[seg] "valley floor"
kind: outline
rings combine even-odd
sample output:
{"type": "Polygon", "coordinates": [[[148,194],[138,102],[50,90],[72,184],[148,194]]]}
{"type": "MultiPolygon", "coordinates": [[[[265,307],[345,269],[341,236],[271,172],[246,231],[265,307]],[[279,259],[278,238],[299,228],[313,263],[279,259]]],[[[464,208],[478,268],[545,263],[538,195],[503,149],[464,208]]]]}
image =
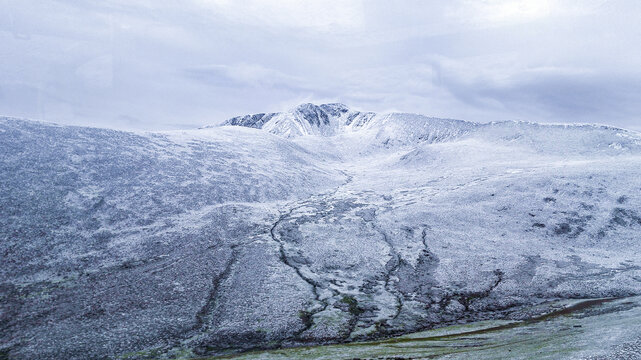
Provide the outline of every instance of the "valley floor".
{"type": "Polygon", "coordinates": [[[461,325],[457,325],[396,337],[381,341],[295,348],[217,357],[212,359],[352,359],[388,358],[399,359],[437,358],[452,359],[607,359],[641,359],[641,297],[617,299],[568,300],[556,303],[557,310],[522,321],[484,321],[461,325]]]}

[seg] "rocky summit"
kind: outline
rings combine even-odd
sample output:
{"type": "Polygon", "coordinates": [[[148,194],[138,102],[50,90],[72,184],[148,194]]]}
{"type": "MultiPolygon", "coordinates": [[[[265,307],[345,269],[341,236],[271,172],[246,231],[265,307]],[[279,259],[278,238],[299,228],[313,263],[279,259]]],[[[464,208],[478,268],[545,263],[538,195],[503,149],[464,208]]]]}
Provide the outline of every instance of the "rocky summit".
{"type": "MultiPolygon", "coordinates": [[[[490,320],[521,320],[545,313],[548,305],[571,299],[624,298],[641,294],[641,134],[631,131],[598,125],[549,125],[521,122],[478,123],[401,113],[380,114],[352,110],[343,104],[303,104],[289,111],[235,117],[221,124],[187,131],[131,132],[59,125],[1,117],[0,121],[0,359],[142,359],[203,357],[257,350],[380,339],[453,324],[490,320]]],[[[609,356],[622,349],[604,345],[589,356],[609,356]]]]}

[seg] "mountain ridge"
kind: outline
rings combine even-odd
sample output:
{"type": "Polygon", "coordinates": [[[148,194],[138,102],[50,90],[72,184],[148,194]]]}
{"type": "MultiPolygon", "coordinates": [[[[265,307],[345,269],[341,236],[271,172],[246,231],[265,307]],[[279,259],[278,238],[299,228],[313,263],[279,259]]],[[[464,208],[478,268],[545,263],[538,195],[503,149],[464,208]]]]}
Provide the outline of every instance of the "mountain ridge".
{"type": "MultiPolygon", "coordinates": [[[[270,113],[262,113],[233,117],[220,124],[204,127],[211,128],[222,126],[242,126],[265,130],[273,134],[289,138],[295,138],[308,135],[331,137],[357,132],[378,131],[376,137],[381,138],[388,132],[389,141],[397,141],[401,143],[426,141],[431,142],[438,142],[461,138],[474,133],[484,133],[489,136],[491,132],[527,130],[538,131],[544,130],[555,131],[598,131],[612,139],[611,145],[617,143],[613,137],[627,138],[631,147],[641,146],[641,132],[606,125],[577,123],[568,124],[562,123],[543,123],[515,120],[481,123],[455,119],[439,118],[413,113],[393,112],[380,114],[372,112],[352,111],[345,105],[340,103],[320,104],[304,103],[286,112],[270,113]],[[406,139],[399,140],[399,136],[406,139]]],[[[516,137],[520,135],[515,133],[510,136],[516,137]]]]}

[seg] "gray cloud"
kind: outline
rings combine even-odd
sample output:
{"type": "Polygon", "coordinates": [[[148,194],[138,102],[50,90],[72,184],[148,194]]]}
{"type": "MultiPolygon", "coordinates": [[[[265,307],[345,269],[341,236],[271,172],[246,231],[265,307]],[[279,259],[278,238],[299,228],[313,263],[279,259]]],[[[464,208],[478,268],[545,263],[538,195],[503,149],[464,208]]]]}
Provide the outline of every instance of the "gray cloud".
{"type": "Polygon", "coordinates": [[[407,0],[390,4],[382,0],[360,1],[255,1],[189,0],[179,4],[171,1],[113,0],[94,2],[75,0],[57,1],[5,0],[0,6],[0,114],[74,124],[141,129],[171,129],[219,122],[228,117],[249,112],[277,111],[303,101],[341,101],[357,108],[375,111],[398,110],[479,121],[514,119],[561,122],[599,122],[640,129],[641,95],[641,51],[636,43],[641,35],[638,17],[641,13],[641,3],[625,1],[502,1],[471,2],[466,0],[448,2],[407,0]]]}
{"type": "Polygon", "coordinates": [[[625,75],[602,73],[577,69],[563,69],[547,68],[522,71],[498,80],[494,78],[481,76],[471,79],[460,74],[452,73],[437,67],[438,71],[438,84],[462,104],[473,106],[481,111],[486,110],[502,111],[517,118],[531,117],[539,120],[557,122],[592,122],[607,123],[623,126],[636,127],[641,120],[638,94],[641,94],[641,77],[634,74],[625,75]]]}
{"type": "Polygon", "coordinates": [[[288,75],[275,69],[266,68],[259,64],[237,63],[239,64],[201,66],[187,69],[185,70],[186,76],[209,85],[224,87],[247,87],[269,89],[277,88],[292,91],[308,91],[312,90],[304,85],[304,81],[300,78],[288,75]]]}

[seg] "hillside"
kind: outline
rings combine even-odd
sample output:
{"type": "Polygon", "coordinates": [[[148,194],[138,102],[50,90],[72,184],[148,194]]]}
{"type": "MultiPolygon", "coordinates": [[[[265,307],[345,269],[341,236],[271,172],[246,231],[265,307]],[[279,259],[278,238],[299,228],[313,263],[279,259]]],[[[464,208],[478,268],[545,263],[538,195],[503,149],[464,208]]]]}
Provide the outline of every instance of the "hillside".
{"type": "Polygon", "coordinates": [[[5,118],[0,120],[0,220],[3,231],[0,235],[0,353],[12,359],[148,358],[226,354],[247,350],[372,339],[408,333],[454,323],[493,319],[523,319],[534,304],[545,310],[546,304],[558,300],[641,295],[641,136],[634,132],[596,125],[547,125],[517,122],[483,124],[411,114],[356,112],[341,104],[305,104],[286,112],[235,117],[222,125],[187,131],[136,133],[57,125],[5,118]]]}

